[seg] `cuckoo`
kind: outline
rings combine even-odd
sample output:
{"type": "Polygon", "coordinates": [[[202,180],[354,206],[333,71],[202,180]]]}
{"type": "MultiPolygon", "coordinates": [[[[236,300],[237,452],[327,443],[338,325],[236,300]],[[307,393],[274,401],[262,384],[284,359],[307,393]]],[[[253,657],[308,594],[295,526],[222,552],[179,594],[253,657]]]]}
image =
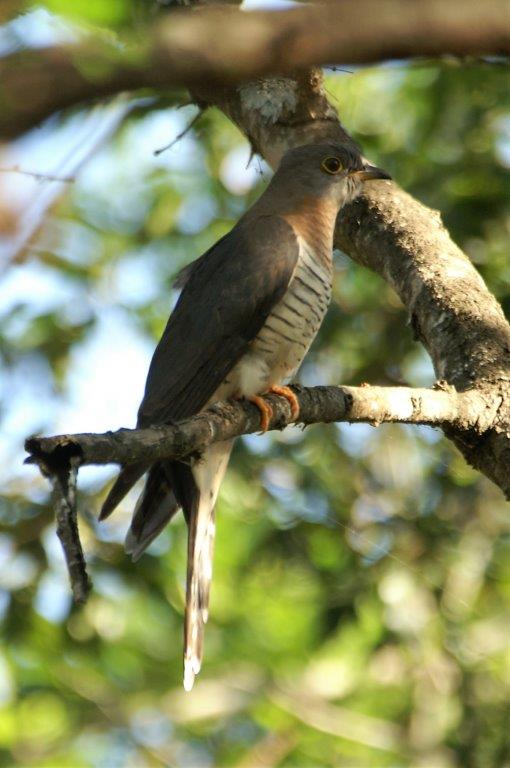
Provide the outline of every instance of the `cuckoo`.
{"type": "MultiPolygon", "coordinates": [[[[332,143],[304,145],[287,151],[265,192],[225,236],[180,273],[175,287],[183,288],[152,359],[137,422],[139,428],[164,424],[190,417],[216,401],[232,398],[248,398],[261,409],[261,430],[268,428],[271,412],[262,394],[272,392],[288,398],[294,420],[298,417],[298,401],[290,388],[283,386],[295,374],[318,331],[331,298],[333,236],[336,217],[343,206],[359,194],[365,180],[391,178],[383,170],[368,164],[353,147],[332,143]]],[[[207,621],[215,529],[215,504],[232,448],[232,441],[214,443],[199,457],[187,461],[163,460],[153,465],[139,464],[123,467],[102,508],[100,519],[106,518],[139,478],[148,471],[143,491],[138,499],[126,540],[126,550],[136,560],[181,507],[188,527],[188,555],[184,636],[184,688],[190,690],[202,662],[204,626],[207,621]]]]}

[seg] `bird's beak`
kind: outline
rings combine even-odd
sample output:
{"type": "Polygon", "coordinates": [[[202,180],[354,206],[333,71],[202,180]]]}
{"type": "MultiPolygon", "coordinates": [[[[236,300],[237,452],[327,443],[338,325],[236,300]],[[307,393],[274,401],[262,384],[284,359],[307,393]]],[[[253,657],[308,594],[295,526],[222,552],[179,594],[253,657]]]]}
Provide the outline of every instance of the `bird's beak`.
{"type": "Polygon", "coordinates": [[[391,180],[392,176],[382,169],[375,166],[370,165],[366,165],[362,170],[354,171],[348,174],[349,175],[357,178],[363,181],[375,179],[382,179],[391,180]]]}

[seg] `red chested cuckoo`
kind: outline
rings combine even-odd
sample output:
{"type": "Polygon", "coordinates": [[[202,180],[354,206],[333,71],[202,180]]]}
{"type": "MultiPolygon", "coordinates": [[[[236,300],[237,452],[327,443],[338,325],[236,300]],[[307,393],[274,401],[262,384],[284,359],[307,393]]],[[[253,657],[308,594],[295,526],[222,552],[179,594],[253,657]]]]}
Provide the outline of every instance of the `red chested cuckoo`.
{"type": "MultiPolygon", "coordinates": [[[[299,405],[291,390],[282,385],[294,375],[318,331],[331,298],[333,233],[336,219],[343,206],[359,194],[365,180],[391,178],[383,171],[368,164],[354,148],[332,143],[304,145],[287,151],[265,192],[228,233],[182,272],[176,284],[183,289],[152,359],[137,422],[139,428],[159,425],[190,417],[216,401],[232,398],[250,398],[261,410],[261,429],[268,429],[270,409],[260,395],[273,391],[288,398],[294,418],[298,417],[299,405]]],[[[106,518],[141,475],[148,471],[144,488],[137,503],[126,541],[126,549],[135,561],[181,507],[188,527],[188,556],[184,640],[184,688],[190,690],[202,663],[204,626],[207,622],[215,529],[215,504],[232,448],[232,441],[215,443],[206,449],[201,457],[184,462],[166,459],[151,466],[140,464],[123,467],[102,508],[101,519],[106,518]]]]}

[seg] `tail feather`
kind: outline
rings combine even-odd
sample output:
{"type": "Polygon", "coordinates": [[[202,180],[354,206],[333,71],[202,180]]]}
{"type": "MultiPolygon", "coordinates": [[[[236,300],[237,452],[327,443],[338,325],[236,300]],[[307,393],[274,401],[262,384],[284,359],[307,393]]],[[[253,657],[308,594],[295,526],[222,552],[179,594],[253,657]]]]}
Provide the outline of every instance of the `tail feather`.
{"type": "Polygon", "coordinates": [[[105,520],[114,510],[120,502],[149,467],[144,463],[137,463],[123,467],[108,495],[102,506],[99,517],[99,521],[105,520]]]}
{"type": "Polygon", "coordinates": [[[183,684],[186,691],[190,691],[193,686],[195,677],[200,670],[203,655],[205,623],[208,619],[210,589],[212,577],[215,530],[215,504],[220,485],[226,470],[232,445],[230,441],[215,444],[206,450],[201,459],[194,464],[192,472],[198,493],[195,504],[188,511],[188,556],[184,637],[184,677],[183,684]]]}
{"type": "Polygon", "coordinates": [[[214,507],[208,508],[201,504],[197,514],[193,516],[188,535],[188,562],[186,603],[184,637],[184,687],[188,692],[193,686],[195,677],[200,671],[203,654],[204,634],[204,626],[207,621],[211,580],[212,576],[212,559],[214,548],[215,526],[215,518],[214,507]]]}
{"type": "Polygon", "coordinates": [[[159,534],[179,509],[179,505],[171,488],[162,464],[156,464],[151,469],[148,475],[144,489],[136,505],[131,524],[125,540],[125,551],[131,555],[134,562],[138,560],[149,545],[159,534]]]}
{"type": "MultiPolygon", "coordinates": [[[[177,462],[159,462],[150,469],[144,489],[137,503],[125,543],[125,548],[135,562],[182,505],[188,527],[188,556],[184,629],[184,687],[187,692],[193,687],[195,676],[200,672],[204,645],[204,630],[208,617],[215,534],[215,505],[218,491],[226,470],[232,446],[232,441],[214,444],[205,451],[202,457],[191,466],[177,462]]],[[[100,519],[107,517],[148,467],[142,463],[123,468],[103,506],[100,519]]]]}

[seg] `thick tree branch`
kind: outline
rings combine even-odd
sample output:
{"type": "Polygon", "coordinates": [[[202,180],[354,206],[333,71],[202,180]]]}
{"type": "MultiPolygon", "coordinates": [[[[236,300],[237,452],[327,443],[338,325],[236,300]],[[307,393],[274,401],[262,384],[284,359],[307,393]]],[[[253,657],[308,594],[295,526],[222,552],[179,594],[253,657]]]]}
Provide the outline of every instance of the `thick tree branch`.
{"type": "Polygon", "coordinates": [[[388,185],[388,189],[377,191],[372,187],[365,197],[350,207],[344,218],[338,222],[337,242],[353,258],[377,272],[392,285],[406,306],[415,336],[425,345],[432,359],[437,377],[445,379],[459,391],[477,390],[484,398],[486,405],[479,413],[478,429],[470,432],[459,431],[450,425],[445,425],[445,431],[470,463],[489,477],[510,497],[510,476],[508,470],[510,454],[510,328],[500,306],[466,256],[451,240],[441,221],[438,213],[427,208],[393,185],[388,185]]]}
{"type": "Polygon", "coordinates": [[[0,137],[11,138],[33,126],[57,110],[85,101],[143,88],[200,88],[237,83],[265,75],[292,73],[310,66],[343,62],[362,63],[416,56],[500,54],[510,55],[510,4],[505,0],[412,0],[338,0],[334,2],[298,8],[283,12],[243,12],[231,7],[211,8],[172,13],[132,42],[121,46],[105,39],[89,38],[76,44],[20,52],[0,60],[0,137]]]}
{"type": "MultiPolygon", "coordinates": [[[[26,461],[39,465],[45,475],[67,472],[70,464],[151,463],[163,458],[181,459],[201,452],[210,444],[260,430],[260,411],[248,401],[229,401],[216,404],[207,410],[176,424],[136,430],[125,429],[101,434],[90,433],[29,438],[24,445],[31,456],[26,461]]],[[[439,383],[436,389],[416,389],[404,387],[293,387],[300,404],[299,424],[308,425],[321,422],[365,422],[376,426],[385,422],[409,423],[443,427],[447,425],[459,431],[480,430],[479,415],[486,405],[476,392],[457,393],[454,389],[439,383]]],[[[282,429],[291,422],[290,406],[284,398],[271,395],[266,397],[273,409],[273,417],[270,424],[270,429],[282,429]]]]}

